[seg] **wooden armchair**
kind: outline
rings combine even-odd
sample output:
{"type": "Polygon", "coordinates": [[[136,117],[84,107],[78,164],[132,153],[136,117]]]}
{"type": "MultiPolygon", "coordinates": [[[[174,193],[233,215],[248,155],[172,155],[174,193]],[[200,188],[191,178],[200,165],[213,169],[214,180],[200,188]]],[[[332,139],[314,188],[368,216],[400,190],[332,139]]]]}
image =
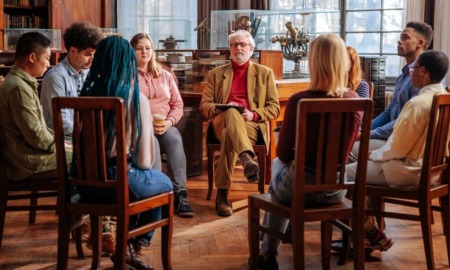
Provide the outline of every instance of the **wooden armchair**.
{"type": "MultiPolygon", "coordinates": [[[[211,200],[212,191],[214,184],[214,177],[215,157],[215,153],[220,151],[220,144],[219,140],[215,137],[213,129],[211,123],[208,127],[206,138],[207,146],[207,158],[208,180],[208,187],[207,200],[211,200]]],[[[261,194],[265,192],[264,188],[266,173],[266,166],[267,150],[265,144],[257,144],[253,145],[253,150],[256,154],[259,168],[260,172],[259,173],[258,186],[258,190],[261,194]]]]}
{"type": "Polygon", "coordinates": [[[384,217],[416,221],[421,223],[423,241],[427,265],[427,270],[435,269],[431,228],[433,211],[438,211],[441,213],[443,230],[446,240],[447,254],[450,266],[450,232],[449,167],[449,159],[445,156],[449,146],[449,141],[448,137],[450,129],[450,94],[441,94],[434,97],[429,120],[423,163],[420,180],[419,187],[415,189],[407,188],[386,187],[367,185],[367,196],[371,197],[372,207],[366,211],[367,215],[371,215],[376,217],[380,228],[384,228],[384,217]],[[411,214],[395,212],[385,208],[385,203],[395,204],[400,205],[417,208],[419,214],[411,214]],[[435,186],[431,186],[431,181],[432,175],[440,175],[440,180],[439,184],[435,186]],[[433,199],[439,199],[440,205],[432,205],[433,199]]]}
{"type": "Polygon", "coordinates": [[[162,228],[161,244],[162,248],[162,260],[164,269],[171,269],[170,254],[173,220],[173,193],[164,193],[150,198],[132,202],[130,198],[128,184],[125,123],[125,114],[123,100],[119,98],[80,97],[76,98],[54,98],[52,102],[58,160],[58,191],[59,195],[58,208],[59,219],[58,232],[58,269],[67,269],[68,259],[70,220],[71,215],[91,214],[91,233],[93,241],[93,253],[92,268],[97,269],[100,262],[101,224],[102,216],[117,216],[116,241],[116,249],[114,265],[114,269],[125,269],[125,259],[127,244],[127,240],[160,227],[162,228]],[[104,113],[113,113],[115,128],[117,157],[116,155],[117,175],[116,180],[108,179],[107,172],[104,129],[104,113]],[[77,163],[77,169],[73,176],[69,175],[69,169],[65,161],[64,135],[62,125],[61,109],[74,109],[73,149],[75,153],[73,162],[77,163]],[[114,191],[115,197],[111,202],[71,202],[70,195],[72,186],[82,186],[96,188],[107,188],[114,191]],[[129,230],[129,217],[157,207],[162,207],[162,219],[138,228],[129,230]]]}
{"type": "Polygon", "coordinates": [[[332,223],[353,236],[354,258],[354,269],[364,269],[364,219],[366,174],[368,154],[368,145],[373,104],[370,99],[332,99],[308,99],[300,100],[298,104],[297,116],[295,166],[294,194],[291,206],[280,203],[276,198],[270,194],[249,195],[249,229],[250,269],[256,269],[259,252],[259,232],[267,233],[286,242],[293,243],[294,270],[305,269],[305,247],[304,222],[321,221],[321,235],[322,269],[330,269],[330,253],[332,230],[332,223]],[[351,135],[352,117],[356,111],[364,112],[362,123],[361,145],[359,149],[359,157],[356,176],[359,181],[353,182],[346,182],[345,171],[346,157],[345,150],[348,145],[344,145],[344,139],[351,135]],[[316,172],[315,184],[305,184],[305,162],[308,158],[305,151],[307,142],[305,137],[307,130],[311,128],[307,120],[312,114],[316,115],[319,122],[319,129],[317,133],[317,148],[315,168],[308,168],[316,172]],[[305,197],[306,193],[346,189],[352,194],[351,199],[345,197],[340,203],[328,206],[305,207],[305,197]],[[261,223],[260,210],[268,211],[284,218],[290,219],[291,224],[292,236],[274,230],[261,223]],[[335,180],[339,173],[339,181],[335,180]]]}

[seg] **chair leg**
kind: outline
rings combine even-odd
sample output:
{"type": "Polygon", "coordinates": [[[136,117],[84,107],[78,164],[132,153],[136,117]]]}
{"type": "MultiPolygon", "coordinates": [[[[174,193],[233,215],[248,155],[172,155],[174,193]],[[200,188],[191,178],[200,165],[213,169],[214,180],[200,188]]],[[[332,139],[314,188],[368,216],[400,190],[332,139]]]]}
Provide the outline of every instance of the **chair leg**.
{"type": "Polygon", "coordinates": [[[259,175],[260,173],[260,178],[258,181],[258,190],[261,194],[265,193],[265,188],[264,190],[265,184],[265,177],[266,171],[265,173],[266,167],[265,169],[266,163],[266,151],[259,151],[258,154],[258,163],[260,170],[259,175]]]}
{"type": "Polygon", "coordinates": [[[79,215],[73,215],[73,217],[71,229],[72,236],[75,242],[75,244],[77,252],[78,259],[85,259],[85,256],[83,251],[82,242],[82,225],[88,222],[86,221],[90,219],[88,215],[83,216],[79,215]]]}
{"type": "Polygon", "coordinates": [[[3,178],[0,182],[5,182],[0,184],[0,247],[1,249],[4,228],[6,216],[6,212],[8,197],[8,192],[7,183],[3,178]]]}
{"type": "Polygon", "coordinates": [[[254,204],[252,196],[249,196],[248,201],[249,206],[248,221],[248,226],[249,251],[250,256],[249,261],[249,270],[256,270],[257,268],[259,253],[259,230],[258,228],[260,220],[260,210],[254,207],[254,204]]]}
{"type": "Polygon", "coordinates": [[[114,265],[114,269],[117,270],[125,269],[125,265],[126,251],[128,247],[127,242],[128,244],[129,216],[125,215],[126,216],[117,216],[116,239],[116,245],[114,265]]]}
{"type": "Polygon", "coordinates": [[[353,251],[353,255],[354,269],[357,270],[361,269],[365,269],[365,261],[364,238],[364,222],[363,217],[359,217],[361,218],[356,218],[350,221],[352,225],[352,233],[353,251]]]}
{"type": "MultiPolygon", "coordinates": [[[[350,249],[350,234],[346,231],[343,230],[342,233],[342,252],[338,260],[337,264],[341,266],[346,264],[349,257],[350,249]]],[[[348,222],[345,223],[348,225],[348,222]]]]}
{"type": "Polygon", "coordinates": [[[57,269],[60,270],[67,270],[68,265],[69,245],[70,230],[70,226],[71,214],[61,213],[59,214],[58,229],[58,238],[57,261],[57,269]]]}
{"type": "Polygon", "coordinates": [[[169,219],[169,223],[161,228],[161,252],[163,268],[165,270],[170,270],[172,269],[171,260],[171,247],[173,228],[173,220],[171,217],[170,209],[168,205],[164,205],[162,212],[163,210],[163,219],[168,218],[169,219]]]}
{"type": "Polygon", "coordinates": [[[331,250],[330,252],[332,233],[332,225],[331,223],[326,221],[322,221],[321,224],[321,244],[322,264],[322,269],[325,270],[329,270],[330,268],[330,262],[331,250]]]}
{"type": "Polygon", "coordinates": [[[102,234],[103,229],[101,225],[102,223],[102,216],[91,216],[91,235],[93,251],[91,267],[91,269],[98,269],[100,265],[101,256],[101,252],[102,234]]]}
{"type": "Polygon", "coordinates": [[[421,219],[420,221],[422,229],[422,234],[425,252],[426,261],[428,270],[434,270],[435,268],[433,252],[432,234],[430,220],[430,216],[432,212],[430,206],[425,202],[419,200],[419,212],[421,219]]]}
{"type": "Polygon", "coordinates": [[[304,222],[299,222],[299,224],[297,224],[291,223],[292,232],[293,250],[293,254],[295,254],[294,259],[294,269],[305,269],[305,250],[304,246],[305,242],[304,229],[305,231],[304,222]]]}
{"type": "Polygon", "coordinates": [[[207,160],[208,180],[208,189],[207,198],[205,199],[209,200],[211,199],[212,191],[214,183],[213,184],[214,174],[214,151],[213,146],[208,145],[207,148],[207,160]]]}
{"type": "Polygon", "coordinates": [[[448,266],[449,265],[450,267],[450,202],[449,195],[444,196],[446,197],[441,197],[440,200],[440,204],[442,208],[441,214],[442,226],[446,241],[448,266]]]}
{"type": "MultiPolygon", "coordinates": [[[[34,224],[36,220],[36,209],[31,208],[29,212],[29,224],[34,224]]],[[[33,197],[33,195],[37,196],[38,192],[39,191],[31,191],[31,195],[32,197],[30,199],[30,206],[37,206],[38,199],[37,197],[33,197]]]]}
{"type": "MultiPolygon", "coordinates": [[[[368,207],[379,213],[385,211],[385,207],[384,198],[382,197],[372,196],[368,199],[370,200],[369,203],[368,207]]],[[[375,217],[378,227],[380,230],[384,230],[385,228],[385,226],[384,217],[380,215],[375,216],[375,217]]]]}

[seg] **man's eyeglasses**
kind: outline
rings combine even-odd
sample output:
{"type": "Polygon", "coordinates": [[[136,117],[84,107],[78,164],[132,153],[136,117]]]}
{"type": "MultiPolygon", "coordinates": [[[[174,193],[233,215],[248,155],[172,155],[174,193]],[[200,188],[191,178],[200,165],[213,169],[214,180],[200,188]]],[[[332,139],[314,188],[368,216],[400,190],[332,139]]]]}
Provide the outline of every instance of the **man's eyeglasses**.
{"type": "Polygon", "coordinates": [[[409,73],[412,74],[415,68],[419,68],[423,66],[417,65],[417,66],[409,67],[409,73]]]}
{"type": "Polygon", "coordinates": [[[234,43],[230,43],[230,47],[237,48],[238,46],[243,47],[250,46],[252,45],[244,42],[236,42],[234,43]]]}

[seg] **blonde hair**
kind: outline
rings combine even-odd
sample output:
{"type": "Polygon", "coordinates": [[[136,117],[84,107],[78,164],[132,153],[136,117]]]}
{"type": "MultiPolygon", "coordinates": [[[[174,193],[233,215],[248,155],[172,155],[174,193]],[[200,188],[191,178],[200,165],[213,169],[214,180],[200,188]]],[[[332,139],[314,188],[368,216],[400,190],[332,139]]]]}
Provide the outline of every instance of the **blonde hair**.
{"type": "Polygon", "coordinates": [[[310,78],[309,90],[316,90],[327,91],[330,96],[342,96],[346,88],[348,75],[347,71],[348,63],[348,58],[344,41],[336,35],[332,34],[322,34],[312,40],[308,54],[310,78]]]}
{"type": "Polygon", "coordinates": [[[139,40],[143,39],[147,39],[149,40],[151,45],[151,49],[153,53],[153,55],[148,64],[147,68],[147,72],[148,72],[155,78],[156,78],[160,77],[164,69],[160,66],[162,65],[156,61],[156,59],[154,49],[154,44],[151,38],[148,34],[144,33],[139,33],[135,35],[134,35],[130,41],[130,43],[134,50],[135,50],[139,40]]]}
{"type": "Polygon", "coordinates": [[[361,64],[359,56],[357,52],[353,47],[347,46],[346,49],[349,57],[350,63],[349,62],[350,67],[348,73],[348,80],[347,87],[355,91],[359,85],[362,79],[362,73],[361,64]]]}

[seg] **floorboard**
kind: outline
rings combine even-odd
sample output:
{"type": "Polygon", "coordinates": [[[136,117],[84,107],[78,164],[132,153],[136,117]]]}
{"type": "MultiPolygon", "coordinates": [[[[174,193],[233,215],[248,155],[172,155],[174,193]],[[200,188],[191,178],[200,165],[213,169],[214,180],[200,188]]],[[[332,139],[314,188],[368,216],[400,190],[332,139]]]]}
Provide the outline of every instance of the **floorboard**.
{"type": "MultiPolygon", "coordinates": [[[[202,175],[188,179],[188,187],[190,194],[190,201],[196,216],[190,219],[176,217],[174,227],[172,251],[172,258],[173,268],[186,270],[209,269],[238,270],[248,269],[247,216],[247,209],[236,212],[232,217],[222,218],[217,216],[214,207],[215,189],[211,201],[206,201],[207,183],[205,171],[202,175]]],[[[57,217],[53,211],[43,211],[38,212],[36,224],[29,225],[26,212],[11,212],[7,213],[3,243],[0,253],[0,269],[5,270],[19,269],[24,270],[44,270],[55,269],[57,254],[56,246],[57,242],[57,217]]],[[[388,252],[373,252],[372,257],[367,259],[366,269],[387,269],[410,270],[426,268],[424,252],[419,223],[386,219],[388,235],[395,239],[395,244],[388,252]]],[[[319,233],[319,223],[309,223],[306,227],[306,259],[307,269],[321,269],[319,233]]],[[[433,227],[434,245],[436,269],[449,269],[446,254],[445,239],[442,232],[440,215],[435,215],[435,223],[433,227]]],[[[234,182],[230,191],[230,200],[236,203],[247,198],[248,194],[256,193],[257,188],[255,184],[249,184],[242,176],[242,169],[237,169],[234,175],[234,182]]],[[[144,260],[153,265],[158,269],[162,269],[160,258],[160,235],[159,229],[155,235],[150,248],[143,248],[144,260]]],[[[69,270],[89,269],[91,259],[89,250],[84,249],[88,257],[83,260],[75,259],[75,244],[71,244],[70,249],[69,270]]],[[[292,270],[292,250],[290,245],[281,245],[278,259],[281,269],[292,270]]],[[[331,269],[353,269],[353,264],[350,260],[345,266],[337,266],[337,257],[333,255],[331,269]]],[[[111,269],[112,263],[108,257],[103,257],[102,262],[102,269],[111,269]]],[[[408,211],[403,208],[397,208],[398,211],[408,211]]],[[[337,231],[334,237],[339,237],[337,231]]]]}

